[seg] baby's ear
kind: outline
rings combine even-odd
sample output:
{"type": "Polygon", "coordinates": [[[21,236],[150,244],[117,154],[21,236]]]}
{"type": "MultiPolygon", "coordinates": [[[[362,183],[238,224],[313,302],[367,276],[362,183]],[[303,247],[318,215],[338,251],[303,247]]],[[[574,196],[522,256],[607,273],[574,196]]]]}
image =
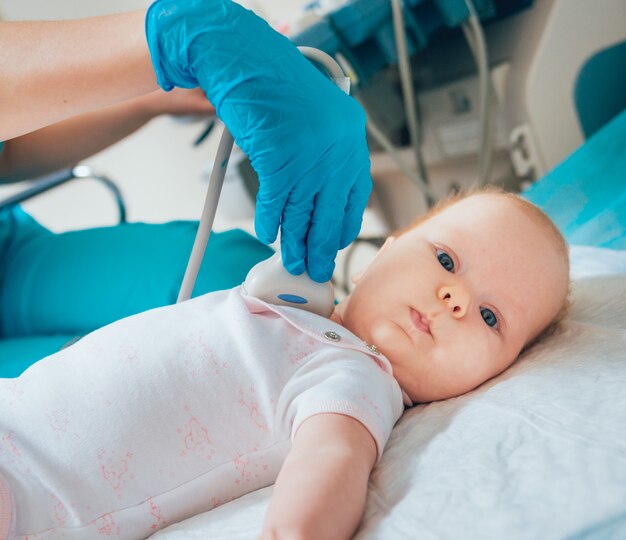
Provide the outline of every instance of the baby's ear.
{"type": "Polygon", "coordinates": [[[367,265],[364,269],[357,273],[352,275],[351,280],[353,284],[357,284],[374,260],[390,245],[396,240],[396,237],[391,236],[386,238],[385,242],[377,252],[373,258],[369,261],[367,265]]]}

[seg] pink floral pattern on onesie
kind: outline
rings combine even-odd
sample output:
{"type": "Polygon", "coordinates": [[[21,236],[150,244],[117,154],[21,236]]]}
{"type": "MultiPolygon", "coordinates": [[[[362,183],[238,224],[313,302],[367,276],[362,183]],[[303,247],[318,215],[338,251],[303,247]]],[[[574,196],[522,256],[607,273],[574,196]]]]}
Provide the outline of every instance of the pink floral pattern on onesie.
{"type": "Polygon", "coordinates": [[[22,458],[21,453],[14,439],[15,435],[13,432],[9,432],[9,433],[0,437],[0,455],[13,470],[17,473],[28,475],[32,474],[29,468],[24,462],[22,458]]]}
{"type": "Polygon", "coordinates": [[[59,439],[63,437],[67,432],[68,426],[70,421],[67,413],[65,409],[54,409],[47,415],[51,429],[55,432],[57,438],[59,439]]]}
{"type": "Polygon", "coordinates": [[[118,499],[121,499],[123,495],[123,489],[129,480],[134,480],[134,475],[129,470],[129,464],[133,458],[133,454],[129,452],[122,456],[118,456],[115,450],[110,451],[109,456],[104,449],[100,449],[97,457],[100,464],[100,468],[102,477],[116,494],[118,499]]]}
{"type": "Polygon", "coordinates": [[[57,526],[64,526],[66,523],[68,512],[66,507],[64,503],[55,495],[51,493],[51,497],[53,501],[54,509],[54,513],[55,519],[57,523],[57,526]]]}
{"type": "Polygon", "coordinates": [[[167,522],[163,516],[161,508],[155,503],[152,498],[149,499],[150,511],[150,515],[155,519],[154,523],[150,526],[151,530],[157,530],[167,525],[167,522]]]}
{"type": "MultiPolygon", "coordinates": [[[[184,341],[184,350],[188,351],[190,349],[200,353],[202,358],[205,359],[204,374],[210,377],[212,375],[220,375],[224,369],[228,368],[228,362],[223,359],[219,359],[207,342],[204,334],[197,332],[189,336],[184,341]]],[[[192,370],[191,374],[193,378],[197,377],[200,373],[196,370],[192,370]]]]}
{"type": "MultiPolygon", "coordinates": [[[[208,428],[199,421],[196,416],[192,415],[185,426],[177,429],[177,433],[183,438],[183,449],[179,454],[184,458],[192,456],[211,460],[216,451],[208,432],[208,428]]],[[[190,414],[190,406],[186,404],[184,410],[190,414]]]]}
{"type": "Polygon", "coordinates": [[[239,396],[240,394],[239,403],[240,407],[248,409],[249,413],[249,416],[257,427],[264,431],[268,431],[268,426],[263,414],[259,407],[258,401],[256,397],[256,389],[251,385],[247,390],[239,389],[239,396]]]}
{"type": "Polygon", "coordinates": [[[93,522],[96,528],[98,535],[103,536],[118,536],[120,533],[120,527],[116,523],[113,514],[109,513],[97,519],[93,522]]]}
{"type": "Polygon", "coordinates": [[[269,466],[264,460],[263,457],[257,454],[259,448],[256,446],[244,454],[239,454],[234,458],[233,463],[237,475],[234,481],[234,485],[240,485],[242,482],[249,483],[260,478],[262,474],[268,470],[269,466]]]}
{"type": "Polygon", "coordinates": [[[316,346],[316,342],[312,337],[308,336],[303,339],[295,340],[284,340],[283,347],[284,352],[291,364],[301,366],[305,360],[307,358],[312,354],[316,346]]]}

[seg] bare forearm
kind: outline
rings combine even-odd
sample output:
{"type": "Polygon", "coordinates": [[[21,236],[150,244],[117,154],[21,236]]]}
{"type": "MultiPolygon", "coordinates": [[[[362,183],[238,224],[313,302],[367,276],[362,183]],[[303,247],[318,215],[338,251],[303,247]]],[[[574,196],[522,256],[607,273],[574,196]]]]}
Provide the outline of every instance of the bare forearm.
{"type": "Polygon", "coordinates": [[[122,139],[141,127],[155,115],[145,104],[146,99],[135,99],[70,119],[16,138],[6,142],[4,150],[0,155],[0,183],[17,181],[37,177],[73,165],[122,139]]]}
{"type": "Polygon", "coordinates": [[[7,140],[62,120],[146,93],[157,88],[156,79],[151,62],[144,32],[145,11],[71,21],[31,22],[0,22],[0,140],[7,140]]]}
{"type": "Polygon", "coordinates": [[[376,446],[368,431],[357,420],[337,414],[320,414],[305,421],[297,432],[292,449],[279,474],[261,536],[262,540],[308,540],[315,539],[326,540],[350,538],[357,527],[364,509],[369,475],[376,459],[376,446]]]}
{"type": "Polygon", "coordinates": [[[296,460],[285,464],[282,471],[275,488],[264,526],[262,539],[290,540],[313,539],[327,540],[351,538],[359,523],[364,510],[367,490],[367,483],[370,471],[353,465],[355,456],[338,453],[325,453],[312,459],[296,460]]]}

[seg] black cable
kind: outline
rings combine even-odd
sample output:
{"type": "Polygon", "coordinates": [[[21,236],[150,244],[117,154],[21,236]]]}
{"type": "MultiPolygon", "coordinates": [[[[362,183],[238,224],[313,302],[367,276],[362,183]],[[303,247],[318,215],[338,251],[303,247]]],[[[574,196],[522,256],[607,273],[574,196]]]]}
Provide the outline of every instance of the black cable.
{"type": "Polygon", "coordinates": [[[195,146],[199,146],[209,135],[212,131],[216,123],[214,119],[210,121],[206,127],[200,134],[196,139],[193,144],[195,146]]]}

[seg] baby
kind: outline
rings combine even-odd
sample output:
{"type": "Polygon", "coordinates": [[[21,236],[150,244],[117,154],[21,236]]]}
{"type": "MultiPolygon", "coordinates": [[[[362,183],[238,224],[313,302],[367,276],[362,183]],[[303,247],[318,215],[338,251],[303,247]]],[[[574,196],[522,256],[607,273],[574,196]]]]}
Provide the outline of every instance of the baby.
{"type": "Polygon", "coordinates": [[[364,509],[369,476],[405,406],[461,395],[507,369],[524,348],[544,334],[563,313],[570,280],[566,245],[558,230],[540,210],[513,194],[480,192],[441,203],[406,231],[390,237],[328,320],[295,308],[273,306],[244,294],[240,288],[205,295],[183,303],[149,311],[99,329],[70,347],[35,364],[16,380],[0,380],[0,538],[81,539],[108,536],[131,539],[143,538],[166,525],[207,510],[256,489],[276,483],[260,538],[348,538],[354,533],[364,509]]]}

